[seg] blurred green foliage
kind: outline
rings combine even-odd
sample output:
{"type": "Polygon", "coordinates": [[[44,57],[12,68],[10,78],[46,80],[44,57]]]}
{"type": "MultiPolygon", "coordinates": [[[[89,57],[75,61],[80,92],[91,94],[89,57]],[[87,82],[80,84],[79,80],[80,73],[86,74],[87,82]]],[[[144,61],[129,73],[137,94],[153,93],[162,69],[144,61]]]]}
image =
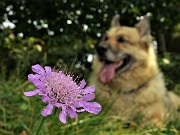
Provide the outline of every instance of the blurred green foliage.
{"type": "Polygon", "coordinates": [[[92,52],[88,50],[91,47],[87,45],[96,41],[90,38],[85,47],[81,40],[76,39],[74,36],[70,35],[69,36],[65,35],[61,36],[61,38],[55,37],[57,36],[51,37],[47,37],[42,40],[43,39],[33,37],[29,37],[23,38],[19,36],[14,35],[14,33],[11,29],[7,29],[0,33],[0,68],[2,69],[6,69],[7,75],[11,69],[12,70],[21,69],[22,72],[26,74],[29,70],[31,65],[38,63],[44,65],[48,65],[52,66],[61,67],[62,69],[66,68],[70,71],[76,71],[75,73],[80,75],[81,78],[83,74],[85,74],[90,71],[88,70],[86,71],[87,66],[89,68],[91,64],[91,63],[87,61],[88,54],[92,52]]]}
{"type": "MultiPolygon", "coordinates": [[[[108,29],[111,20],[114,15],[118,13],[121,15],[121,24],[124,25],[133,26],[141,16],[151,12],[151,17],[152,33],[156,40],[157,29],[167,35],[169,41],[170,33],[176,33],[176,37],[179,35],[177,30],[180,18],[179,1],[177,0],[158,0],[160,1],[152,0],[141,1],[139,0],[124,0],[120,1],[110,0],[89,0],[83,1],[77,0],[73,1],[65,0],[60,1],[58,0],[18,0],[14,1],[10,0],[1,0],[0,3],[0,69],[4,69],[7,73],[11,70],[16,70],[17,67],[26,74],[28,73],[31,65],[38,63],[42,65],[49,65],[63,68],[67,67],[68,69],[81,77],[87,78],[91,70],[91,62],[92,54],[94,54],[94,47],[100,40],[104,32],[108,29]]],[[[160,65],[165,73],[168,89],[179,89],[179,86],[174,85],[180,82],[180,74],[178,73],[179,61],[179,55],[173,53],[164,56],[172,63],[168,64],[163,63],[163,58],[160,58],[160,65]],[[175,68],[177,70],[171,70],[175,68]]],[[[173,46],[172,42],[168,42],[167,47],[172,51],[173,46]]],[[[175,52],[178,49],[174,49],[175,52]]]]}
{"type": "MultiPolygon", "coordinates": [[[[0,15],[1,19],[1,23],[7,19],[16,25],[15,29],[16,33],[21,33],[22,31],[25,36],[31,36],[40,37],[45,36],[49,34],[52,35],[52,30],[55,35],[59,35],[70,34],[74,35],[78,38],[87,37],[85,36],[89,35],[96,38],[95,32],[104,32],[108,27],[112,17],[117,13],[121,14],[121,20],[122,24],[130,25],[132,26],[136,21],[137,23],[136,17],[144,15],[148,12],[152,13],[152,22],[153,32],[157,28],[165,31],[169,29],[173,29],[179,21],[180,18],[179,13],[179,1],[177,0],[140,0],[123,0],[119,1],[113,0],[88,0],[84,1],[80,0],[76,0],[72,1],[68,0],[45,0],[18,0],[14,1],[10,0],[0,0],[1,13],[0,15]],[[89,26],[87,31],[83,31],[83,26],[85,25],[89,26]],[[83,33],[87,33],[86,35],[83,33]]],[[[87,41],[83,39],[81,40],[87,41]]]]}
{"type": "MultiPolygon", "coordinates": [[[[98,43],[104,33],[108,29],[111,20],[114,15],[118,13],[121,15],[121,24],[126,25],[133,26],[141,17],[147,13],[151,13],[152,34],[156,37],[157,33],[157,30],[163,32],[170,37],[170,33],[174,31],[180,20],[179,0],[143,0],[145,1],[137,0],[123,0],[119,1],[113,0],[88,0],[84,1],[78,0],[73,1],[65,0],[60,1],[58,0],[14,0],[16,1],[8,0],[0,0],[0,63],[1,67],[0,68],[5,67],[9,70],[15,69],[15,67],[21,67],[24,72],[28,72],[29,66],[33,64],[38,63],[45,65],[55,66],[59,67],[60,65],[74,71],[84,77],[90,72],[91,62],[88,58],[92,54],[94,53],[94,45],[98,43]]],[[[168,46],[172,46],[170,43],[168,46]]]]}
{"type": "Polygon", "coordinates": [[[159,58],[159,64],[161,69],[164,74],[167,88],[168,90],[173,91],[180,95],[180,56],[179,54],[167,53],[166,52],[165,57],[161,58],[159,58]]]}
{"type": "Polygon", "coordinates": [[[1,43],[0,50],[0,55],[1,63],[0,61],[1,67],[5,67],[12,70],[16,68],[17,66],[22,69],[26,67],[23,66],[29,66],[33,63],[43,61],[44,54],[42,52],[42,47],[44,43],[42,40],[31,37],[24,39],[23,39],[20,37],[14,35],[10,29],[6,29],[8,30],[4,30],[1,34],[0,32],[0,45],[1,43]]]}

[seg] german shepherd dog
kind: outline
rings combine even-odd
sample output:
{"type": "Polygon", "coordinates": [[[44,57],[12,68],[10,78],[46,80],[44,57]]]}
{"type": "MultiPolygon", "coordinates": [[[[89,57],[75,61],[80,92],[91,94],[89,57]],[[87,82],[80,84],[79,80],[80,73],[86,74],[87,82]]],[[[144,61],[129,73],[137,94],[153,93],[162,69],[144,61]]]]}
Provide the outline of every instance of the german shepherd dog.
{"type": "Polygon", "coordinates": [[[177,112],[177,109],[180,104],[180,98],[174,94],[170,92],[168,92],[165,86],[163,75],[160,70],[157,63],[155,51],[152,44],[152,40],[151,36],[149,18],[148,16],[144,16],[144,19],[140,20],[138,24],[133,27],[121,26],[119,22],[120,15],[116,15],[112,20],[110,29],[106,32],[101,42],[96,46],[97,54],[94,59],[93,64],[93,72],[90,78],[90,83],[95,86],[100,99],[101,103],[108,102],[112,101],[115,96],[116,99],[111,107],[110,114],[114,115],[119,116],[123,119],[136,122],[135,119],[141,116],[141,123],[151,123],[160,126],[164,125],[164,121],[165,122],[177,112]]]}

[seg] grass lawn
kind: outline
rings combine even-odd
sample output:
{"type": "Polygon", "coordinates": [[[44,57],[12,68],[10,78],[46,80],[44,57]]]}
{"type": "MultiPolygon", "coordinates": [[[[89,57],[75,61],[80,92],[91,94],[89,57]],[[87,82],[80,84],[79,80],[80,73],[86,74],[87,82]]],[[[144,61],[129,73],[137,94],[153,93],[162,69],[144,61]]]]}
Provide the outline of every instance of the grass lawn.
{"type": "MultiPolygon", "coordinates": [[[[29,91],[34,89],[34,86],[28,82],[26,78],[20,76],[15,73],[10,74],[8,77],[1,73],[0,78],[0,135],[34,135],[38,128],[42,118],[41,114],[41,110],[45,107],[42,103],[40,98],[38,96],[32,97],[27,97],[23,95],[23,91],[29,91]]],[[[83,113],[79,114],[77,118],[72,120],[68,117],[68,121],[65,125],[60,122],[58,117],[59,113],[58,109],[57,113],[46,118],[44,123],[40,131],[39,135],[124,135],[150,135],[148,134],[157,135],[180,135],[180,119],[172,121],[167,124],[165,128],[161,129],[154,127],[150,126],[142,129],[135,129],[129,128],[126,122],[122,121],[120,117],[110,116],[109,117],[107,113],[111,105],[105,104],[107,105],[103,105],[103,109],[101,113],[97,115],[87,113],[83,113]]]]}

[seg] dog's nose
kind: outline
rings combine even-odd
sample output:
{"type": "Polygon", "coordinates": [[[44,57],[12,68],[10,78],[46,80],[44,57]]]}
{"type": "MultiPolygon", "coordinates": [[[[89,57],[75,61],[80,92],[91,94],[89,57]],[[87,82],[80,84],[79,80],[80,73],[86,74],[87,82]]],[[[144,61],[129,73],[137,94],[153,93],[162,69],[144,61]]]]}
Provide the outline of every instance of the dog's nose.
{"type": "Polygon", "coordinates": [[[107,47],[102,45],[98,45],[96,48],[97,52],[100,56],[105,56],[106,50],[107,52],[107,47]]]}

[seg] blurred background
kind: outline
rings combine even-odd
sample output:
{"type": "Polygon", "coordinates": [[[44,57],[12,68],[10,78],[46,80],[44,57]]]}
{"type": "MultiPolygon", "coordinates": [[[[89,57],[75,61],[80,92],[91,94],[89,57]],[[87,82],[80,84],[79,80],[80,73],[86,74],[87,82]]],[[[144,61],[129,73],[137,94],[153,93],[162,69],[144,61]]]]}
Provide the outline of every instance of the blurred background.
{"type": "MultiPolygon", "coordinates": [[[[117,13],[121,15],[121,25],[134,26],[142,16],[148,13],[151,14],[151,23],[153,39],[153,45],[157,51],[159,64],[165,76],[166,84],[168,89],[180,95],[180,1],[178,0],[118,0],[61,0],[0,0],[0,134],[22,134],[20,135],[32,134],[39,123],[40,112],[43,107],[38,104],[41,100],[33,98],[26,98],[23,94],[24,91],[32,90],[33,86],[27,81],[27,76],[30,72],[31,65],[35,64],[48,65],[54,67],[66,67],[81,77],[87,79],[91,71],[91,66],[93,57],[95,44],[99,42],[105,31],[109,28],[112,17],[117,13]]],[[[61,125],[57,117],[48,119],[46,126],[52,128],[43,130],[40,134],[51,134],[49,135],[60,134],[70,134],[74,131],[74,134],[112,134],[119,134],[119,124],[123,124],[119,118],[117,124],[113,124],[108,117],[104,117],[106,111],[104,111],[103,116],[94,117],[88,114],[79,116],[85,121],[76,120],[66,125],[61,125]],[[59,124],[54,124],[52,119],[59,124]],[[107,121],[111,122],[108,125],[107,121]]],[[[172,131],[171,129],[175,124],[170,123],[167,127],[167,131],[157,131],[157,133],[179,133],[180,128],[178,123],[172,131]]]]}

